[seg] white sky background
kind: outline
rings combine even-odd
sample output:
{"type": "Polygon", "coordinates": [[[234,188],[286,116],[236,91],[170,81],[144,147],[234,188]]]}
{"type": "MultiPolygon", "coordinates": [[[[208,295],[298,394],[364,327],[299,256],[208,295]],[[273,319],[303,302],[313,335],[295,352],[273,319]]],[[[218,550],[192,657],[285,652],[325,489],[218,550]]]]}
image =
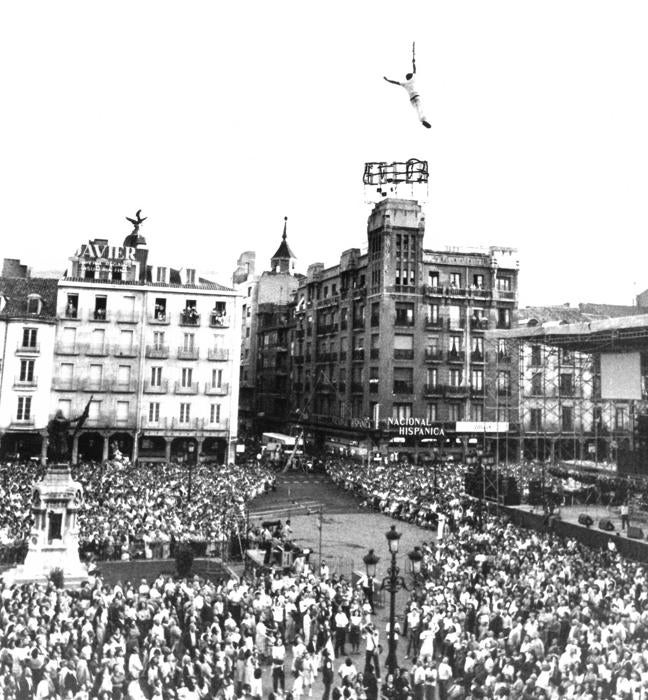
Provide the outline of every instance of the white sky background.
{"type": "Polygon", "coordinates": [[[364,161],[426,159],[431,163],[425,246],[510,244],[520,250],[521,305],[587,301],[630,304],[634,293],[647,287],[648,97],[648,3],[628,1],[460,2],[252,2],[246,3],[138,1],[12,1],[0,6],[0,254],[20,258],[36,270],[61,269],[79,244],[96,235],[119,245],[131,226],[122,218],[140,208],[149,218],[143,228],[156,262],[218,271],[218,280],[227,283],[241,251],[256,250],[259,268],[265,269],[280,240],[284,215],[289,215],[288,238],[302,272],[310,262],[336,263],[343,248],[365,247],[367,209],[362,182],[364,161]],[[403,90],[382,81],[383,75],[401,80],[409,68],[411,40],[416,40],[419,87],[432,130],[420,126],[403,90]]]}

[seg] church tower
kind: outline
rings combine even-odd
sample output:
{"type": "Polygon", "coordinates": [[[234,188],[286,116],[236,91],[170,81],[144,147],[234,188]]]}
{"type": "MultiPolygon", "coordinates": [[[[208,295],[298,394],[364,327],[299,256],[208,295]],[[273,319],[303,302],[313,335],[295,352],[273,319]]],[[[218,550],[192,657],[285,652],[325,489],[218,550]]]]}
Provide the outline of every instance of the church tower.
{"type": "Polygon", "coordinates": [[[287,217],[284,217],[284,226],[282,238],[282,241],[277,250],[271,259],[271,271],[281,273],[294,273],[295,261],[296,258],[286,241],[287,235],[287,217]]]}

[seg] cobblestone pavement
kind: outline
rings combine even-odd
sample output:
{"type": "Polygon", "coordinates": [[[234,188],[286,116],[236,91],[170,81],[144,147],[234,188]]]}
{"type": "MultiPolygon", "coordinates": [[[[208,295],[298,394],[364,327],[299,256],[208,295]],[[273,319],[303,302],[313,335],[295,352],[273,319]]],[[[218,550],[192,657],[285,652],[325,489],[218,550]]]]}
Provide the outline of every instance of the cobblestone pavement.
{"type": "MultiPolygon", "coordinates": [[[[364,572],[363,557],[371,547],[380,558],[376,574],[379,580],[386,574],[390,561],[385,534],[393,524],[402,535],[396,562],[407,582],[411,581],[407,553],[422,542],[434,539],[434,532],[392,519],[382,514],[361,509],[357,500],[352,495],[337,488],[324,474],[305,474],[301,471],[278,475],[276,490],[256,499],[250,506],[250,521],[254,523],[269,520],[290,518],[294,540],[298,545],[312,550],[311,563],[316,567],[319,560],[320,533],[318,525],[320,507],[322,511],[321,553],[332,571],[350,578],[352,571],[364,572]]],[[[376,622],[380,631],[383,650],[380,661],[383,668],[387,652],[385,629],[389,614],[389,594],[383,591],[383,606],[376,609],[376,622]]],[[[409,594],[402,590],[396,596],[396,616],[400,618],[409,594]]],[[[268,671],[264,675],[264,697],[272,688],[270,675],[268,671]]],[[[364,669],[364,644],[361,656],[353,658],[360,672],[364,669]]],[[[319,677],[313,689],[313,697],[321,697],[322,685],[319,677]]],[[[287,661],[286,686],[290,689],[292,682],[287,661]]],[[[398,648],[398,662],[403,663],[404,648],[398,648]]],[[[335,674],[343,659],[336,659],[335,674]]]]}

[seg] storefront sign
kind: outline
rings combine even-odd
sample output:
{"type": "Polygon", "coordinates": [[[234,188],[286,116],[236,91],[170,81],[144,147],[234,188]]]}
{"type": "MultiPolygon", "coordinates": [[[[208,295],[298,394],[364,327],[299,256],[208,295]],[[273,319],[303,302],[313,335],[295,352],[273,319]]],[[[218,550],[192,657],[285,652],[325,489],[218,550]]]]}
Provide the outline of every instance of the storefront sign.
{"type": "Polygon", "coordinates": [[[457,422],[455,431],[458,433],[490,433],[509,432],[509,422],[474,422],[460,421],[457,422]]]}
{"type": "Polygon", "coordinates": [[[408,418],[400,419],[388,418],[386,422],[388,429],[397,429],[399,436],[430,437],[445,437],[445,432],[444,427],[420,418],[408,418]]]}
{"type": "Polygon", "coordinates": [[[136,248],[127,246],[115,246],[101,245],[90,242],[88,244],[84,244],[76,251],[75,256],[90,259],[95,259],[129,261],[135,261],[135,256],[136,248]]]}

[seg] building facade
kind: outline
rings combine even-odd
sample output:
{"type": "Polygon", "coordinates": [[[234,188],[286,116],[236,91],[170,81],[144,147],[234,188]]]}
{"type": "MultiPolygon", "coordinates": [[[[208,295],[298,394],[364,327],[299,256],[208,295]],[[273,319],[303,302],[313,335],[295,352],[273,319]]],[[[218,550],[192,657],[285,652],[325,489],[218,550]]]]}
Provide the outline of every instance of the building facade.
{"type": "Polygon", "coordinates": [[[56,309],[57,279],[31,278],[27,267],[16,260],[5,260],[0,281],[0,452],[8,457],[45,459],[47,446],[46,429],[50,414],[50,401],[53,367],[52,362],[56,331],[56,309]]]}
{"type": "Polygon", "coordinates": [[[59,281],[51,412],[61,409],[66,416],[77,417],[89,404],[89,416],[72,444],[73,459],[106,459],[117,449],[135,459],[233,460],[237,433],[240,325],[240,304],[236,291],[199,277],[194,269],[176,270],[166,266],[150,264],[146,241],[135,232],[126,238],[122,246],[110,246],[106,240],[89,241],[71,257],[65,277],[59,281]]]}
{"type": "MultiPolygon", "coordinates": [[[[424,246],[425,221],[419,204],[412,200],[386,199],[376,204],[367,222],[367,254],[355,247],[343,252],[338,265],[326,269],[322,264],[311,264],[294,300],[294,328],[290,330],[291,367],[288,384],[294,413],[300,416],[298,423],[319,446],[351,450],[390,446],[414,453],[421,449],[420,441],[378,429],[388,421],[424,420],[428,425],[446,426],[454,438],[465,442],[466,435],[455,438],[457,422],[483,429],[486,421],[508,421],[511,397],[517,393],[517,373],[496,350],[489,352],[484,343],[484,332],[489,328],[511,328],[517,308],[517,258],[515,249],[491,247],[481,250],[431,250],[424,246]],[[494,372],[494,382],[485,379],[494,372]]],[[[442,441],[431,439],[428,447],[443,447],[442,441]]]]}

